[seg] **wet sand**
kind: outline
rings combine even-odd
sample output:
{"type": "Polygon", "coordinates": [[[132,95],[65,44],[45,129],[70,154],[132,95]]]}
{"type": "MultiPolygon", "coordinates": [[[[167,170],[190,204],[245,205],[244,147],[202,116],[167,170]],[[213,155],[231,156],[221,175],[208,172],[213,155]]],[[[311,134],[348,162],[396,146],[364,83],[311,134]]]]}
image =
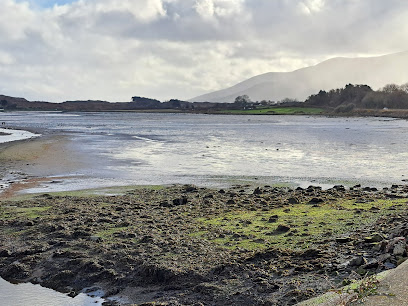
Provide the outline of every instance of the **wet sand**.
{"type": "Polygon", "coordinates": [[[63,179],[65,174],[71,174],[82,167],[85,161],[83,156],[70,147],[71,142],[68,136],[62,135],[46,135],[42,137],[5,143],[0,144],[0,182],[2,193],[0,193],[0,198],[10,197],[26,189],[35,187],[42,183],[51,182],[57,179],[63,179]]]}

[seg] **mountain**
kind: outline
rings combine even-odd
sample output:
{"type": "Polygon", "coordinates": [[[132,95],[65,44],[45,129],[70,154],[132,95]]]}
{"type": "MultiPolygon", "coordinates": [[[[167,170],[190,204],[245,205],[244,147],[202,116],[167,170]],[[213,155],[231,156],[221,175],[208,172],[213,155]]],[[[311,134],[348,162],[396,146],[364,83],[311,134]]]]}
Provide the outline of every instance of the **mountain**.
{"type": "Polygon", "coordinates": [[[316,65],[289,72],[271,72],[256,76],[228,88],[206,94],[191,99],[188,101],[205,102],[233,102],[237,96],[248,95],[253,101],[270,100],[277,101],[286,98],[294,98],[302,101],[312,94],[319,92],[319,90],[327,90],[341,88],[348,84],[365,84],[377,89],[391,83],[402,84],[408,82],[408,51],[383,56],[363,58],[336,58],[330,59],[316,65]]]}

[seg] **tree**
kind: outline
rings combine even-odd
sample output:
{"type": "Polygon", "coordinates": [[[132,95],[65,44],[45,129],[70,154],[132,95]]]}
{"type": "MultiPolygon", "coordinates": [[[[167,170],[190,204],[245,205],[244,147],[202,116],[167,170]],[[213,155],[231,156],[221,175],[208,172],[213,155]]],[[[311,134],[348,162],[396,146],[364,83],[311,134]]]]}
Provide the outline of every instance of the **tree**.
{"type": "Polygon", "coordinates": [[[394,84],[388,84],[384,86],[381,90],[383,92],[390,94],[390,93],[394,93],[400,91],[400,87],[398,85],[394,84]]]}
{"type": "Polygon", "coordinates": [[[244,95],[236,97],[235,102],[236,103],[241,104],[250,103],[251,101],[251,100],[248,95],[244,95]]]}
{"type": "Polygon", "coordinates": [[[400,90],[406,92],[404,93],[408,93],[408,83],[404,83],[406,84],[402,84],[400,87],[400,90]]]}
{"type": "Polygon", "coordinates": [[[8,104],[7,100],[1,100],[0,102],[2,107],[5,108],[6,108],[7,104],[8,104]]]}

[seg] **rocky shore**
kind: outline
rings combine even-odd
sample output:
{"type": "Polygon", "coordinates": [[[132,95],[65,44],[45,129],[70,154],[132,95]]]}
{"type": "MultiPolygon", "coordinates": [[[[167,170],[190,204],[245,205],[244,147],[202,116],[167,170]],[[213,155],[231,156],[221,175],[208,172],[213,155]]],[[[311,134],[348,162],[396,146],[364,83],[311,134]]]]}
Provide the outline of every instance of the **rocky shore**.
{"type": "Polygon", "coordinates": [[[106,196],[78,196],[55,194],[44,194],[21,200],[3,200],[0,204],[0,276],[8,280],[38,283],[50,288],[75,295],[86,287],[99,287],[105,290],[105,296],[126,296],[129,302],[138,304],[151,303],[158,305],[292,305],[371,274],[396,267],[407,257],[408,215],[407,203],[408,186],[397,185],[379,190],[375,188],[356,186],[349,189],[339,185],[326,190],[316,187],[291,189],[266,186],[237,186],[227,189],[213,189],[185,185],[181,186],[137,188],[122,195],[106,196]]]}

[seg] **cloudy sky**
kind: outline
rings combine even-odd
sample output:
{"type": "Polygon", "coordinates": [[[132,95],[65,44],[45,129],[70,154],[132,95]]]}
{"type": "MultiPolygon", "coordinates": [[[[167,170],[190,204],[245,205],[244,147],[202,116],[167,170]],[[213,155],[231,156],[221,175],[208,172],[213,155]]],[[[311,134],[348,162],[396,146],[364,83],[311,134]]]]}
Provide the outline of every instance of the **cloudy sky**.
{"type": "Polygon", "coordinates": [[[114,101],[129,101],[133,95],[152,97],[162,100],[173,98],[187,99],[208,92],[227,87],[258,74],[273,71],[289,71],[314,64],[329,58],[339,56],[364,56],[379,55],[408,50],[408,1],[403,0],[154,0],[0,0],[0,94],[24,97],[30,100],[45,100],[58,102],[73,99],[100,99],[114,101]]]}

